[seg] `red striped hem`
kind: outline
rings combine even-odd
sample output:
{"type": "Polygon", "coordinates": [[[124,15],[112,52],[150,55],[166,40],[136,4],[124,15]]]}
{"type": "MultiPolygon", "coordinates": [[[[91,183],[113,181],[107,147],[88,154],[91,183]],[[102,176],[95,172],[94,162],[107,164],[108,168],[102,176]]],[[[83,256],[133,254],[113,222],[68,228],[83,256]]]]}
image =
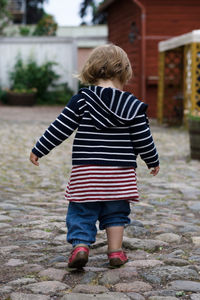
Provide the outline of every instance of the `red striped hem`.
{"type": "Polygon", "coordinates": [[[104,202],[113,201],[122,200],[126,200],[130,202],[139,202],[139,197],[135,196],[136,197],[126,197],[114,199],[113,198],[111,199],[106,199],[102,200],[98,198],[94,198],[86,199],[88,198],[83,199],[77,198],[70,199],[66,196],[65,196],[68,201],[73,202],[81,203],[82,202],[93,202],[106,201],[104,202]]]}
{"type": "Polygon", "coordinates": [[[67,187],[65,196],[68,201],[77,202],[107,201],[122,200],[126,200],[132,202],[138,201],[139,197],[138,193],[137,188],[136,176],[134,168],[113,167],[101,166],[83,165],[85,166],[73,166],[69,183],[67,187]]]}
{"type": "Polygon", "coordinates": [[[102,192],[102,191],[100,192],[96,191],[91,193],[87,193],[87,196],[85,193],[73,192],[69,194],[71,194],[71,198],[78,196],[83,197],[83,198],[86,197],[98,196],[100,198],[107,197],[105,198],[114,197],[120,197],[122,198],[128,194],[134,194],[135,196],[137,195],[137,191],[135,190],[130,191],[130,190],[128,191],[123,191],[123,193],[118,193],[112,192],[114,193],[108,192],[102,192]]]}

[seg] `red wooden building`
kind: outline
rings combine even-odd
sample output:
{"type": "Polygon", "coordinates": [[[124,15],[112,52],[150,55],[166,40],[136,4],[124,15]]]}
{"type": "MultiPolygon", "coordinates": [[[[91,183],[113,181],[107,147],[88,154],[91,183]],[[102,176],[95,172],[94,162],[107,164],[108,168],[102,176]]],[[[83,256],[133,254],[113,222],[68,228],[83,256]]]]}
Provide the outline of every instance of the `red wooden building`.
{"type": "Polygon", "coordinates": [[[123,48],[127,53],[132,63],[134,73],[134,77],[127,87],[127,90],[135,94],[140,99],[149,104],[148,114],[152,117],[156,117],[157,111],[157,98],[158,76],[158,42],[165,40],[171,37],[183,34],[196,29],[200,28],[200,0],[106,0],[99,6],[99,11],[106,11],[108,14],[108,40],[113,43],[123,48]]]}

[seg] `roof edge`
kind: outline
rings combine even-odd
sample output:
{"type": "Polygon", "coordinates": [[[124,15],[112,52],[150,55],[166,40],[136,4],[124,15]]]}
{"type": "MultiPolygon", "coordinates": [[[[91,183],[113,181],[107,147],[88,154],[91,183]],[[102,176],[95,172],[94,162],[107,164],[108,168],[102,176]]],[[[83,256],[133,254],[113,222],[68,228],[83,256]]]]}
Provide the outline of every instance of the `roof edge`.
{"type": "Polygon", "coordinates": [[[114,1],[115,3],[115,0],[106,0],[101,4],[100,4],[98,8],[98,12],[102,12],[108,8],[114,1]]]}
{"type": "Polygon", "coordinates": [[[187,44],[198,42],[199,44],[200,40],[200,30],[194,30],[188,33],[173,37],[164,41],[159,42],[158,46],[159,52],[163,52],[169,50],[183,46],[187,44]]]}

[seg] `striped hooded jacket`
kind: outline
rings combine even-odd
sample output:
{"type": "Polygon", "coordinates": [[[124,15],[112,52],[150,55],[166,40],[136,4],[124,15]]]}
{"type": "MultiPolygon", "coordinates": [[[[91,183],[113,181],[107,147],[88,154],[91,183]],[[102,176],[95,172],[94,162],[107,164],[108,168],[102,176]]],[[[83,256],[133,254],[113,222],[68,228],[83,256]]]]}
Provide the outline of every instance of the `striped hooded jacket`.
{"type": "Polygon", "coordinates": [[[146,116],[147,105],[136,98],[133,94],[112,88],[105,88],[98,86],[91,86],[88,88],[81,89],[78,94],[72,97],[68,104],[57,118],[49,127],[38,141],[32,151],[36,156],[41,157],[48,154],[52,149],[60,144],[72,134],[77,129],[73,144],[72,161],[72,165],[99,165],[112,166],[137,167],[136,160],[138,153],[149,168],[160,165],[157,152],[150,130],[148,120],[146,116]]]}

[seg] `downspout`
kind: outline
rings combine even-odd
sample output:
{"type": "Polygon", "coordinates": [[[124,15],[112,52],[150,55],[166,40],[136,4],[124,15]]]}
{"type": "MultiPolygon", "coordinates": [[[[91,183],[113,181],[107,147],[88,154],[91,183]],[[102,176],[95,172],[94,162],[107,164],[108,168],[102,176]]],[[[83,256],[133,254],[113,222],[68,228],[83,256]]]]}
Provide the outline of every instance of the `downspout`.
{"type": "Polygon", "coordinates": [[[141,82],[142,80],[141,89],[141,96],[143,101],[145,101],[146,93],[146,54],[146,9],[144,5],[138,0],[132,0],[141,10],[141,53],[142,51],[141,56],[141,82]]]}

